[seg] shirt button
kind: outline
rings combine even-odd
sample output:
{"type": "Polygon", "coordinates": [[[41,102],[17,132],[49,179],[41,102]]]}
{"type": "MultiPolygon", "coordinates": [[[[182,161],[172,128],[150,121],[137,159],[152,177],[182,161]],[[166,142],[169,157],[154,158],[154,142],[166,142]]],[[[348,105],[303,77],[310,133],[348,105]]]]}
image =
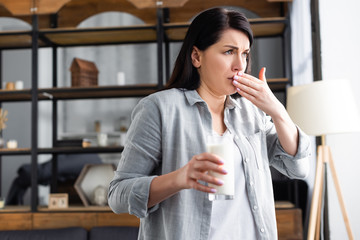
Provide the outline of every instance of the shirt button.
{"type": "Polygon", "coordinates": [[[254,184],[254,182],[252,181],[250,181],[250,186],[253,186],[254,184]]]}
{"type": "Polygon", "coordinates": [[[233,137],[237,140],[239,139],[238,136],[233,137]]]}
{"type": "Polygon", "coordinates": [[[245,157],[244,162],[247,163],[248,161],[247,157],[246,159],[245,157]]]}
{"type": "Polygon", "coordinates": [[[262,228],[259,230],[263,233],[265,230],[266,229],[262,228]]]}
{"type": "Polygon", "coordinates": [[[255,205],[253,207],[254,210],[257,210],[258,207],[255,205]]]}

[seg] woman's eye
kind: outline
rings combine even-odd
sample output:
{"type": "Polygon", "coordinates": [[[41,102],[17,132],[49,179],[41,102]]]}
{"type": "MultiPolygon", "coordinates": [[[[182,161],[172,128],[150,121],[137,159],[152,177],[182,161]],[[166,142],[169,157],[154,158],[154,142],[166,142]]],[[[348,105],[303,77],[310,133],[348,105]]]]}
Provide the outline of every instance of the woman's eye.
{"type": "Polygon", "coordinates": [[[229,49],[231,50],[228,50],[224,53],[227,55],[231,55],[235,53],[234,49],[229,49]]]}

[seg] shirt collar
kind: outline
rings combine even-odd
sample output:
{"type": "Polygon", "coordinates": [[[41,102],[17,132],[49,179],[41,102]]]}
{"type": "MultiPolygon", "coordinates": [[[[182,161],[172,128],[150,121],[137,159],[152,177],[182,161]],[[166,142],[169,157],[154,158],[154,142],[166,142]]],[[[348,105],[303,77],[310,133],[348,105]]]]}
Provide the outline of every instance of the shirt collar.
{"type": "MultiPolygon", "coordinates": [[[[200,102],[205,103],[205,102],[200,96],[196,90],[189,90],[183,89],[185,96],[190,105],[194,105],[196,103],[200,102]]],[[[230,109],[234,109],[236,107],[241,108],[241,106],[239,104],[233,97],[229,96],[226,98],[226,102],[225,107],[230,109]]]]}
{"type": "Polygon", "coordinates": [[[201,102],[205,103],[205,102],[200,96],[196,90],[189,90],[183,89],[185,96],[190,105],[194,105],[196,103],[201,102]]]}
{"type": "Polygon", "coordinates": [[[236,107],[240,109],[241,109],[241,107],[238,101],[232,97],[231,96],[227,96],[225,107],[225,108],[234,109],[236,107]]]}

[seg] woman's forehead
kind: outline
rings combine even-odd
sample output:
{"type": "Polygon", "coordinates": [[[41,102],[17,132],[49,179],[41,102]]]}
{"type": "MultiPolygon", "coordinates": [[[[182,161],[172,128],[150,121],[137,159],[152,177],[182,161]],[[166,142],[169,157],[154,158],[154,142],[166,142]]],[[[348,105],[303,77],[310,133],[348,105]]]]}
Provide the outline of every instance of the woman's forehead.
{"type": "Polygon", "coordinates": [[[228,45],[232,45],[240,48],[249,48],[250,46],[250,42],[248,37],[247,34],[239,30],[233,29],[227,29],[223,31],[217,43],[216,44],[224,45],[224,44],[228,45]]]}

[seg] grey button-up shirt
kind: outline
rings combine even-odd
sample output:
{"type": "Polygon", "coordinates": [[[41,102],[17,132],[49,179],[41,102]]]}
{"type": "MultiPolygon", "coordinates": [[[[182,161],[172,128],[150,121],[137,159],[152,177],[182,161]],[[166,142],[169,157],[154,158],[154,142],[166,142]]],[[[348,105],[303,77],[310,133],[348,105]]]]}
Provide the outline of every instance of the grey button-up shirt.
{"type": "MultiPolygon", "coordinates": [[[[127,140],[113,180],[110,184],[108,199],[110,206],[115,213],[127,212],[140,218],[140,224],[139,239],[151,240],[207,240],[209,233],[212,203],[206,193],[191,189],[183,190],[150,209],[147,206],[151,181],[155,176],[165,174],[181,168],[195,155],[206,151],[205,136],[212,131],[211,115],[207,106],[195,90],[170,89],[153,94],[141,100],[134,110],[132,116],[132,122],[127,135],[127,140]]],[[[308,137],[299,129],[299,142],[297,154],[293,156],[286,153],[281,146],[278,140],[275,128],[269,117],[244,98],[234,99],[227,97],[224,120],[228,129],[235,137],[235,142],[242,156],[248,198],[251,206],[255,222],[258,239],[277,239],[277,232],[271,175],[269,167],[270,165],[291,178],[303,178],[307,175],[309,166],[308,159],[310,144],[308,137]]]]}

